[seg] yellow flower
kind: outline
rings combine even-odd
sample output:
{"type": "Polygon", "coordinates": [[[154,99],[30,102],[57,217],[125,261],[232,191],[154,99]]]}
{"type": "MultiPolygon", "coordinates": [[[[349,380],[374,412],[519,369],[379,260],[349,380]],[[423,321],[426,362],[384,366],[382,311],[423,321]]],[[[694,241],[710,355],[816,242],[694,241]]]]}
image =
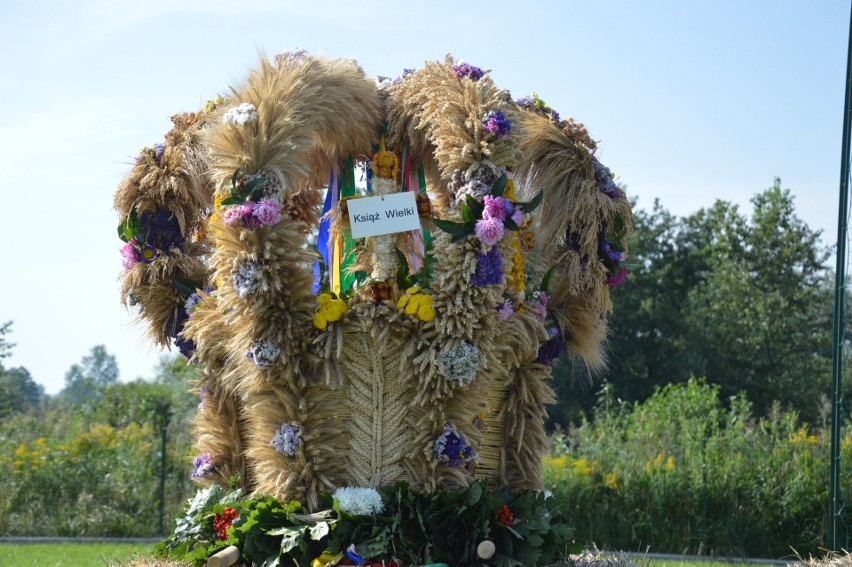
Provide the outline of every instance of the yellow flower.
{"type": "Polygon", "coordinates": [[[584,476],[592,474],[598,468],[599,464],[595,461],[590,461],[585,458],[581,458],[576,460],[572,463],[572,469],[574,473],[580,475],[584,476]]]}
{"type": "Polygon", "coordinates": [[[21,444],[15,451],[14,456],[18,458],[22,458],[26,456],[27,452],[25,444],[21,444]]]}
{"type": "Polygon", "coordinates": [[[664,466],[664,470],[669,471],[669,472],[674,470],[675,469],[675,465],[674,461],[673,456],[670,455],[667,459],[664,466]]]}
{"type": "Polygon", "coordinates": [[[316,328],[322,330],[326,328],[328,323],[340,320],[348,309],[346,302],[340,299],[333,299],[330,294],[322,294],[317,297],[318,304],[313,321],[316,328]]]}
{"type": "Polygon", "coordinates": [[[610,489],[615,490],[619,488],[619,481],[617,473],[611,472],[613,473],[608,473],[603,476],[602,483],[605,487],[610,489]]]}
{"type": "Polygon", "coordinates": [[[506,187],[505,187],[503,196],[513,201],[514,201],[515,197],[515,189],[513,179],[507,179],[506,187]]]}
{"type": "Polygon", "coordinates": [[[314,326],[318,329],[322,330],[326,329],[327,325],[327,319],[320,313],[316,313],[313,320],[314,326]]]}
{"type": "Polygon", "coordinates": [[[397,309],[401,309],[405,307],[409,300],[409,296],[407,295],[402,295],[397,302],[397,309]]]}
{"type": "Polygon", "coordinates": [[[543,456],[543,464],[556,467],[563,467],[563,468],[567,466],[567,456],[564,455],[559,457],[543,456]]]}
{"type": "Polygon", "coordinates": [[[420,292],[421,288],[418,286],[413,286],[408,288],[405,292],[408,295],[414,295],[420,292]]]}
{"type": "Polygon", "coordinates": [[[312,561],[311,567],[329,567],[337,565],[343,558],[345,554],[334,554],[326,551],[312,561]]]}

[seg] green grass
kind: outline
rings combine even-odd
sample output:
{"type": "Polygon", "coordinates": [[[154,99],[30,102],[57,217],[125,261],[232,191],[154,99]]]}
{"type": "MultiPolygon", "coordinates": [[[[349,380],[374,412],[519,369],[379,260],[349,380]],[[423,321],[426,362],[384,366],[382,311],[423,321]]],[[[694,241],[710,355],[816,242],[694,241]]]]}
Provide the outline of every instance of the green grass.
{"type": "Polygon", "coordinates": [[[112,560],[114,564],[126,562],[137,556],[150,556],[152,546],[145,544],[60,543],[62,544],[0,544],[0,565],[7,567],[66,567],[70,566],[89,567],[104,567],[110,565],[112,560]]]}

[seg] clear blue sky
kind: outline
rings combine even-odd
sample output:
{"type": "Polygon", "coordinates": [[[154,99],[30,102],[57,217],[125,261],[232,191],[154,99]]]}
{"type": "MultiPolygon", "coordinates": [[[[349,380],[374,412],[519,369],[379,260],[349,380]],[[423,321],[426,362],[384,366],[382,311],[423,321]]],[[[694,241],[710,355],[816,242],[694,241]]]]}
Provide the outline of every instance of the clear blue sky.
{"type": "Polygon", "coordinates": [[[123,381],[150,375],[160,352],[144,341],[142,330],[120,306],[117,280],[120,264],[111,195],[140,147],[160,141],[174,112],[193,110],[243,77],[262,47],[269,54],[295,48],[358,60],[369,75],[392,75],[450,53],[470,63],[492,69],[495,81],[518,97],[537,92],[562,114],[584,122],[600,146],[600,159],[619,175],[642,209],[657,199],[675,214],[686,215],[723,198],[748,208],[749,197],[771,185],[776,176],[795,193],[799,214],[811,227],[824,229],[824,242],[833,242],[836,236],[841,127],[850,3],[756,0],[687,2],[671,1],[434,2],[237,0],[33,1],[0,4],[0,100],[5,111],[0,119],[0,167],[2,186],[0,321],[13,320],[14,353],[5,365],[25,366],[50,394],[61,389],[65,371],[98,343],[117,356],[123,381]]]}

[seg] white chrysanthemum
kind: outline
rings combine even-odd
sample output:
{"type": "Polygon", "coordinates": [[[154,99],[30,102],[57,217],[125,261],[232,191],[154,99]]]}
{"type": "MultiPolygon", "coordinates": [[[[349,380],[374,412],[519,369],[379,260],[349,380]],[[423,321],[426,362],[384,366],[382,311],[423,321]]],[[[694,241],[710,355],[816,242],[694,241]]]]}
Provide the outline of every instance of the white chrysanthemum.
{"type": "Polygon", "coordinates": [[[243,103],[238,106],[230,109],[223,115],[223,122],[243,126],[258,119],[258,114],[255,106],[250,103],[243,103]]]}
{"type": "Polygon", "coordinates": [[[260,285],[260,275],[256,264],[251,261],[241,265],[233,275],[233,282],[236,293],[241,297],[245,297],[258,289],[260,285]]]}
{"type": "Polygon", "coordinates": [[[350,487],[343,487],[336,490],[332,495],[333,499],[339,502],[340,511],[355,515],[369,515],[381,513],[384,507],[381,497],[377,491],[372,488],[350,487]]]}

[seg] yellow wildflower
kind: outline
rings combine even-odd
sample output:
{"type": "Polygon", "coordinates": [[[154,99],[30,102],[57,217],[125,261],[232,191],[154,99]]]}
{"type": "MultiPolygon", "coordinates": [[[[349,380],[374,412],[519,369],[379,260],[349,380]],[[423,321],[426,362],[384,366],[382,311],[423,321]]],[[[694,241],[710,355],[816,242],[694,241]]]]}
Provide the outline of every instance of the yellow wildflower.
{"type": "Polygon", "coordinates": [[[596,461],[590,461],[585,458],[581,458],[576,460],[572,463],[572,471],[576,474],[583,476],[586,476],[591,474],[596,471],[599,465],[596,461]]]}
{"type": "Polygon", "coordinates": [[[612,472],[604,475],[602,481],[603,486],[610,489],[615,490],[619,488],[619,481],[617,473],[612,472]]]}
{"type": "Polygon", "coordinates": [[[543,456],[543,464],[547,466],[559,467],[563,468],[567,466],[567,456],[564,455],[559,457],[543,456]]]}
{"type": "Polygon", "coordinates": [[[674,461],[673,456],[670,455],[667,459],[664,466],[664,470],[668,471],[669,472],[674,470],[675,469],[675,465],[674,461]]]}

